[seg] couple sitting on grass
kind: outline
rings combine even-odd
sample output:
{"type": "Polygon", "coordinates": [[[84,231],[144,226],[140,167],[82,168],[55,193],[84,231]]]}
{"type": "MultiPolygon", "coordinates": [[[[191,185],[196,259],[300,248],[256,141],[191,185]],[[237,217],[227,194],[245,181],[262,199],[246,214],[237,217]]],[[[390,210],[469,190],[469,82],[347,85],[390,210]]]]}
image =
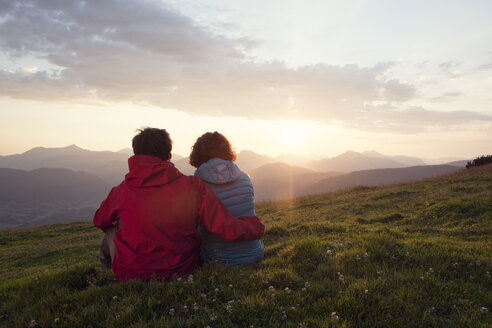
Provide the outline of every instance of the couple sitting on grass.
{"type": "Polygon", "coordinates": [[[93,224],[106,232],[100,244],[100,258],[104,266],[111,267],[118,281],[126,281],[131,279],[148,280],[154,277],[158,279],[169,279],[174,275],[182,275],[190,272],[203,262],[218,261],[230,266],[245,264],[259,261],[263,254],[263,244],[260,239],[264,233],[264,224],[255,216],[252,182],[234,163],[236,156],[228,140],[218,132],[206,133],[197,139],[190,156],[190,164],[197,168],[194,176],[187,176],[178,171],[171,162],[172,141],[165,129],[144,128],[134,137],[132,143],[134,154],[129,160],[129,171],[120,185],[114,187],[95,213],[93,224]]]}

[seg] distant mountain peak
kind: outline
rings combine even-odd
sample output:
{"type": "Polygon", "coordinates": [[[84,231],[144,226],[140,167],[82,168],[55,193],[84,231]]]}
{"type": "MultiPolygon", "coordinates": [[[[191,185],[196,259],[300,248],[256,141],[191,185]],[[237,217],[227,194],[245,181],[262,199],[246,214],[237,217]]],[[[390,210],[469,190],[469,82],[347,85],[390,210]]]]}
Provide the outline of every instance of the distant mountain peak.
{"type": "Polygon", "coordinates": [[[360,153],[355,151],[350,150],[348,151],[347,151],[337,156],[334,157],[336,158],[341,157],[345,157],[352,156],[350,157],[357,156],[364,156],[360,153]]]}
{"type": "Polygon", "coordinates": [[[49,151],[87,151],[83,149],[74,144],[71,144],[71,145],[63,147],[35,147],[23,153],[24,154],[32,154],[44,152],[49,151]]]}
{"type": "Polygon", "coordinates": [[[369,151],[365,151],[361,153],[364,155],[371,156],[376,156],[380,157],[381,156],[386,156],[376,151],[372,150],[369,151]]]}
{"type": "Polygon", "coordinates": [[[253,151],[245,149],[244,149],[240,151],[238,155],[241,154],[250,154],[261,155],[253,151]]]}
{"type": "Polygon", "coordinates": [[[46,149],[45,147],[35,147],[31,149],[23,153],[23,154],[27,154],[34,153],[42,151],[46,149]]]}

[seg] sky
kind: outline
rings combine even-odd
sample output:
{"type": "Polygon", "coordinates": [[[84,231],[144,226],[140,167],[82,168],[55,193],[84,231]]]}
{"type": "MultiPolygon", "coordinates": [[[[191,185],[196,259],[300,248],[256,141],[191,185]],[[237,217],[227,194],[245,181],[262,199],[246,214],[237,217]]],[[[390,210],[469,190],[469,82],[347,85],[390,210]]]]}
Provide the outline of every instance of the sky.
{"type": "Polygon", "coordinates": [[[331,1],[254,0],[164,1],[104,0],[69,1],[59,0],[29,1],[0,0],[0,155],[21,153],[37,146],[61,147],[73,144],[92,150],[117,150],[130,147],[136,129],[145,126],[164,128],[170,132],[176,153],[187,157],[196,138],[208,131],[219,131],[229,139],[237,151],[245,149],[273,156],[283,153],[302,154],[317,158],[337,155],[348,150],[360,151],[375,150],[388,155],[402,154],[426,158],[453,157],[472,158],[492,151],[492,1],[425,1],[363,0],[331,1]]]}

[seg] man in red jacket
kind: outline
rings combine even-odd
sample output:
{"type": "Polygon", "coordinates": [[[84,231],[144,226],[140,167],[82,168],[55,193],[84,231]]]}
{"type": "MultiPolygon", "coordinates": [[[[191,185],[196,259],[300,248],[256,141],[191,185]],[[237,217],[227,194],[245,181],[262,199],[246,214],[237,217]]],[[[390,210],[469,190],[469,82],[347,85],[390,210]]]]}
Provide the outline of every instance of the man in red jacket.
{"type": "Polygon", "coordinates": [[[256,216],[234,218],[223,204],[217,199],[212,191],[198,177],[186,176],[179,172],[170,161],[171,157],[172,141],[165,129],[146,128],[133,138],[132,144],[135,155],[129,159],[129,172],[121,184],[113,188],[96,212],[93,221],[94,225],[107,232],[106,237],[111,236],[111,231],[116,231],[114,238],[114,256],[112,262],[112,269],[118,282],[133,279],[148,280],[154,277],[165,280],[175,274],[180,275],[190,272],[199,265],[199,243],[196,233],[197,226],[200,220],[207,230],[216,234],[226,241],[245,241],[258,239],[264,235],[264,226],[256,216]]]}

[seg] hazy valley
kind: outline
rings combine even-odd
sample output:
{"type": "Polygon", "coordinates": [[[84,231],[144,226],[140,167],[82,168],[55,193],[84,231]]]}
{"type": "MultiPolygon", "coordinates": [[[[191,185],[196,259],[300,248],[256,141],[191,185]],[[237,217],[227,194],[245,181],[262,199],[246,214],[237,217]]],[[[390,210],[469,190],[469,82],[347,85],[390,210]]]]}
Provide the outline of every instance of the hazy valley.
{"type": "MultiPolygon", "coordinates": [[[[90,151],[72,145],[64,148],[48,148],[38,147],[21,154],[0,157],[0,229],[36,226],[55,223],[90,220],[95,210],[111,188],[122,181],[128,169],[127,160],[132,154],[129,148],[117,152],[105,151],[90,151]]],[[[256,201],[260,202],[291,199],[297,197],[345,189],[357,186],[381,186],[429,178],[453,172],[462,169],[464,165],[463,161],[441,165],[427,165],[422,159],[405,156],[388,156],[372,151],[360,153],[349,151],[332,158],[316,160],[301,155],[282,154],[275,158],[250,151],[240,151],[236,162],[241,169],[249,174],[254,184],[256,201]]],[[[173,153],[172,161],[182,173],[192,175],[195,169],[188,164],[186,157],[173,153]]]]}

